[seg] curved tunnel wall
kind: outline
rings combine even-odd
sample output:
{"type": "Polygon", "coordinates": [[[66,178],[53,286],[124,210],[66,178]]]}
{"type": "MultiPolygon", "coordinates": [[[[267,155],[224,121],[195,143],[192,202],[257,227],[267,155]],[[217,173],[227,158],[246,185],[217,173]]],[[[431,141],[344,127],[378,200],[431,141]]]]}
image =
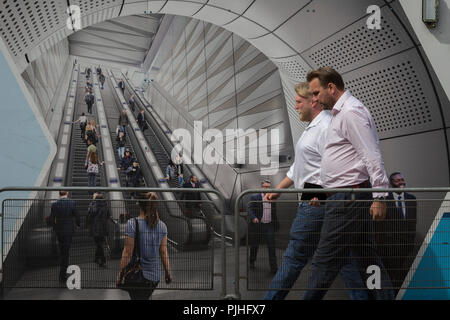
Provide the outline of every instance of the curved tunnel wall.
{"type": "MultiPolygon", "coordinates": [[[[367,105],[375,119],[381,140],[381,146],[387,171],[403,171],[410,186],[447,186],[449,182],[449,169],[447,127],[450,114],[449,102],[423,52],[398,1],[362,0],[337,1],[333,0],[284,0],[281,6],[279,1],[225,0],[158,1],[114,0],[79,1],[70,0],[69,4],[79,4],[82,10],[82,26],[84,27],[119,16],[145,13],[149,12],[187,16],[219,25],[246,40],[262,52],[278,67],[286,100],[293,141],[297,140],[304,128],[293,111],[292,87],[295,83],[303,80],[307,71],[329,63],[342,73],[350,90],[367,105]],[[365,27],[368,16],[366,9],[373,4],[381,6],[382,30],[369,30],[365,27]]],[[[67,0],[53,0],[42,2],[9,0],[0,3],[1,34],[19,70],[24,71],[28,64],[27,59],[33,61],[49,48],[72,33],[66,26],[67,15],[65,11],[67,0]]]]}

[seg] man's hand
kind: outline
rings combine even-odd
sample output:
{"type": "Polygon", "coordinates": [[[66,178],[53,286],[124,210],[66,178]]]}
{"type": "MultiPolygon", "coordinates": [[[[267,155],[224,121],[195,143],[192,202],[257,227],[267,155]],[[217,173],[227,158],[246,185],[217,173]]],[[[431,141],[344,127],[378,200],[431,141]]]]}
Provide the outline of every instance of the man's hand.
{"type": "Polygon", "coordinates": [[[313,197],[315,198],[310,199],[308,203],[311,206],[320,207],[320,201],[317,200],[319,200],[318,197],[313,197]]]}
{"type": "Polygon", "coordinates": [[[258,218],[255,218],[251,221],[256,224],[256,223],[260,223],[259,222],[258,218]]]}
{"type": "Polygon", "coordinates": [[[281,195],[281,193],[269,193],[265,194],[265,195],[263,200],[265,201],[269,201],[278,199],[281,195]]]}
{"type": "Polygon", "coordinates": [[[170,284],[173,280],[172,276],[171,276],[170,272],[168,273],[166,272],[165,276],[165,280],[166,284],[170,284]]]}
{"type": "Polygon", "coordinates": [[[370,208],[370,213],[374,221],[381,221],[385,219],[386,213],[386,203],[378,200],[374,200],[370,208]]]}

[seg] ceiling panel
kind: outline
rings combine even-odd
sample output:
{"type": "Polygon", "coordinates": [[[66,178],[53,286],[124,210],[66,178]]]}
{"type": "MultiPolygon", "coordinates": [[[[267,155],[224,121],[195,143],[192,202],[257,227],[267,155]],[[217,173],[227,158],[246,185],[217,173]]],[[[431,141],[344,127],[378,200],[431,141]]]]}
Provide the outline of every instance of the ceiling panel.
{"type": "Polygon", "coordinates": [[[238,17],[238,15],[232,12],[213,6],[206,5],[197,13],[192,17],[194,18],[206,21],[220,26],[230,22],[238,17]]]}
{"type": "Polygon", "coordinates": [[[282,2],[270,0],[256,0],[243,15],[243,16],[264,26],[271,31],[282,24],[292,16],[299,10],[311,1],[309,0],[283,0],[282,2]]]}
{"type": "Polygon", "coordinates": [[[387,57],[414,46],[410,39],[388,7],[381,8],[381,30],[371,30],[366,27],[366,19],[360,20],[337,33],[302,53],[302,57],[311,65],[316,68],[323,66],[330,66],[343,73],[360,67],[387,57]]]}
{"type": "Polygon", "coordinates": [[[376,124],[380,138],[385,138],[431,130],[442,127],[442,120],[436,98],[425,69],[415,49],[407,51],[350,72],[343,75],[346,86],[370,111],[376,124]]]}
{"type": "Polygon", "coordinates": [[[87,58],[100,59],[104,57],[117,63],[121,61],[126,64],[141,65],[146,56],[153,40],[154,35],[157,31],[162,15],[133,15],[109,20],[81,30],[69,36],[70,54],[87,58]]]}
{"type": "Polygon", "coordinates": [[[348,26],[348,25],[365,16],[367,8],[371,5],[377,5],[382,6],[385,2],[378,0],[364,0],[352,1],[347,5],[343,5],[343,1],[329,0],[323,0],[319,1],[314,1],[305,7],[274,32],[288,43],[291,44],[298,53],[302,52],[319,43],[336,32],[348,26]]]}

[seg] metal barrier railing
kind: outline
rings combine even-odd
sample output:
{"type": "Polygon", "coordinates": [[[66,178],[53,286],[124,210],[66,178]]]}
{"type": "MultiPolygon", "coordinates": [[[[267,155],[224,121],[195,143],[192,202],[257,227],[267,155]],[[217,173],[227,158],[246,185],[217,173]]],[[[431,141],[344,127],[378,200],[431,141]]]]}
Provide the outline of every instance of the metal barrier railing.
{"type": "MultiPolygon", "coordinates": [[[[178,270],[182,280],[184,274],[192,276],[191,271],[195,269],[200,272],[200,282],[194,281],[198,284],[180,282],[164,288],[210,290],[212,285],[211,277],[220,276],[222,280],[221,291],[221,298],[240,299],[240,279],[247,279],[247,291],[268,290],[274,275],[267,275],[270,266],[260,258],[265,253],[261,248],[255,269],[249,270],[248,265],[246,276],[240,276],[241,247],[238,223],[241,214],[240,205],[246,195],[257,193],[282,193],[295,194],[312,192],[317,193],[351,193],[346,199],[332,201],[333,197],[320,203],[325,212],[331,205],[341,202],[345,205],[353,203],[354,213],[359,211],[361,226],[370,228],[354,231],[376,241],[377,254],[381,259],[392,282],[387,288],[398,291],[397,298],[418,298],[425,288],[427,293],[450,288],[450,252],[449,248],[450,224],[450,208],[447,208],[449,188],[403,188],[404,192],[427,194],[433,193],[416,200],[416,217],[386,219],[381,223],[371,221],[368,206],[372,199],[361,199],[357,194],[375,192],[395,192],[399,189],[289,189],[285,190],[267,189],[253,189],[242,192],[237,198],[235,204],[234,293],[227,295],[227,286],[225,235],[221,233],[221,273],[212,273],[214,260],[200,259],[193,253],[187,252],[175,263],[184,267],[178,270]],[[408,225],[414,223],[418,228],[414,231],[401,229],[400,223],[408,225]],[[197,269],[200,263],[203,269],[197,269]],[[209,274],[202,279],[202,274],[209,274]]],[[[26,263],[38,267],[45,259],[34,259],[27,252],[35,252],[41,238],[47,245],[40,248],[49,254],[46,263],[54,264],[55,241],[46,226],[42,225],[43,215],[39,216],[50,204],[50,200],[39,200],[8,199],[2,205],[2,257],[1,274],[2,285],[7,286],[10,269],[5,269],[4,259],[10,251],[18,257],[28,257],[26,263]],[[15,215],[13,227],[7,222],[11,214],[15,215]],[[13,246],[21,239],[29,245],[13,246]],[[39,222],[44,230],[35,230],[39,222]],[[4,232],[9,230],[9,235],[4,232]]],[[[0,193],[7,191],[54,191],[65,190],[69,191],[134,192],[152,191],[157,192],[208,192],[216,194],[221,200],[221,226],[224,231],[224,200],[222,195],[215,190],[168,188],[169,189],[151,188],[62,187],[22,188],[0,188],[0,193]]],[[[368,270],[361,269],[359,262],[365,263],[364,247],[367,243],[357,241],[353,243],[339,242],[337,247],[341,249],[345,246],[354,249],[351,256],[336,256],[348,262],[355,261],[361,277],[363,286],[336,283],[330,290],[340,290],[362,290],[369,294],[374,292],[367,288],[368,281],[361,275],[368,270]]],[[[91,268],[86,269],[84,288],[110,288],[117,268],[111,263],[111,269],[106,272],[91,268]],[[98,280],[99,274],[105,278],[98,280]]],[[[53,286],[49,280],[55,278],[55,270],[50,269],[46,275],[36,271],[36,279],[32,273],[15,285],[20,286],[27,281],[40,288],[53,286]]],[[[279,214],[280,223],[289,229],[297,212],[298,200],[275,200],[280,204],[292,206],[279,214]],[[286,213],[292,210],[291,218],[287,218],[286,213]]],[[[92,248],[93,242],[85,230],[80,230],[81,239],[86,240],[87,247],[76,252],[75,257],[80,264],[92,264],[93,253],[92,248]]],[[[281,256],[291,238],[288,232],[276,234],[277,248],[277,265],[282,269],[281,256]]],[[[114,239],[122,239],[123,233],[121,221],[113,221],[110,226],[114,231],[113,236],[107,240],[113,256],[116,243],[114,239]]],[[[289,288],[297,291],[307,289],[306,280],[289,288]]],[[[320,234],[315,230],[311,247],[312,256],[320,234]]],[[[394,211],[395,201],[387,201],[387,213],[394,211]]],[[[308,278],[312,270],[305,266],[302,279],[308,278]]],[[[249,244],[248,238],[245,248],[245,259],[248,263],[249,244]]],[[[315,220],[319,225],[326,219],[322,216],[315,220]]],[[[21,264],[15,264],[16,270],[11,271],[20,273],[21,264]]],[[[406,198],[405,207],[414,201],[406,198]]],[[[340,212],[344,214],[347,209],[343,206],[340,212]]],[[[120,210],[121,206],[111,204],[120,210]]],[[[168,206],[169,202],[160,201],[168,206]]],[[[343,221],[334,218],[334,222],[343,221]]],[[[165,211],[160,209],[162,216],[165,211]]],[[[249,201],[254,204],[259,201],[249,201]]]]}
{"type": "MultiPolygon", "coordinates": [[[[363,199],[361,196],[373,192],[395,192],[400,189],[253,189],[242,192],[237,198],[235,204],[235,223],[243,211],[241,206],[245,195],[263,193],[284,193],[293,194],[314,192],[328,194],[327,200],[320,201],[320,206],[310,206],[308,201],[290,200],[275,200],[274,202],[283,207],[281,215],[278,210],[278,224],[283,225],[281,232],[274,232],[275,220],[271,226],[253,222],[248,218],[248,229],[244,254],[239,246],[235,235],[235,279],[234,298],[240,299],[240,280],[246,279],[248,291],[267,291],[266,298],[285,297],[289,291],[307,291],[311,273],[316,271],[309,263],[315,252],[321,237],[333,236],[338,242],[327,247],[323,242],[318,257],[328,257],[325,248],[334,248],[334,261],[326,271],[342,275],[334,284],[330,283],[328,289],[333,292],[346,290],[352,299],[364,299],[373,298],[374,293],[368,287],[370,281],[367,266],[376,265],[376,261],[381,261],[381,276],[383,280],[383,265],[391,281],[385,281],[381,288],[389,289],[398,298],[416,298],[424,292],[418,289],[445,291],[450,288],[450,212],[450,199],[438,195],[428,199],[422,198],[415,199],[407,198],[398,206],[398,199],[384,200],[386,207],[386,218],[382,221],[372,221],[369,208],[372,203],[371,195],[363,199]],[[241,259],[245,254],[246,265],[245,276],[240,276],[241,259]],[[347,193],[348,198],[330,196],[338,193],[347,193]],[[347,222],[353,219],[354,223],[352,229],[347,222]],[[327,226],[322,229],[323,221],[327,221],[327,226]],[[334,215],[330,214],[334,207],[334,215]],[[373,246],[369,242],[374,241],[373,246]]],[[[440,193],[448,193],[450,188],[403,188],[401,192],[440,193]]],[[[263,210],[263,201],[250,200],[247,205],[253,210],[263,210]]]]}
{"type": "MultiPolygon", "coordinates": [[[[222,208],[220,217],[205,217],[201,209],[193,211],[189,204],[193,202],[205,209],[214,205],[211,201],[199,201],[179,200],[173,201],[157,200],[160,219],[165,222],[168,228],[168,238],[170,246],[169,254],[172,274],[174,280],[170,285],[160,284],[160,289],[195,290],[213,290],[213,276],[222,277],[221,297],[226,297],[226,271],[225,240],[224,231],[220,234],[222,271],[214,273],[214,244],[208,244],[212,232],[208,219],[221,219],[222,230],[224,230],[223,203],[223,196],[215,190],[199,189],[169,188],[165,189],[157,188],[55,187],[42,188],[2,188],[0,192],[11,191],[96,191],[105,192],[106,198],[108,192],[126,191],[131,193],[146,192],[202,192],[215,193],[221,200],[222,208]],[[174,207],[182,208],[181,212],[175,212],[174,207]],[[197,221],[205,221],[204,225],[197,221]]],[[[58,276],[58,244],[55,234],[46,222],[51,205],[56,199],[7,199],[2,202],[1,222],[2,226],[2,251],[1,280],[3,288],[49,288],[60,287],[58,276]],[[26,276],[21,276],[26,269],[26,276]]],[[[108,219],[108,234],[102,246],[108,258],[107,268],[101,268],[94,263],[96,245],[89,228],[87,228],[87,208],[92,199],[78,200],[76,202],[80,218],[81,228],[73,234],[70,255],[70,265],[79,265],[81,272],[81,288],[114,288],[122,252],[126,226],[128,219],[139,215],[137,200],[105,200],[110,211],[123,212],[118,219],[108,219]]]]}

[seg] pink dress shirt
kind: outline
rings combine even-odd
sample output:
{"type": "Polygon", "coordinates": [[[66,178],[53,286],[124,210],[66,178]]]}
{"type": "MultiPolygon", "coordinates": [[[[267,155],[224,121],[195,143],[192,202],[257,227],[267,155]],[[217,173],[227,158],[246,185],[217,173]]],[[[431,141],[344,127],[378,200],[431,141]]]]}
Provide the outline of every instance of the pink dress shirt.
{"type": "MultiPolygon", "coordinates": [[[[370,179],[373,188],[388,188],[389,184],[381,154],[379,147],[379,141],[375,124],[367,108],[357,99],[351,95],[347,90],[336,103],[331,111],[333,117],[328,128],[326,140],[321,163],[321,178],[324,188],[333,188],[349,186],[358,184],[370,179]]],[[[373,197],[387,196],[389,193],[373,193],[373,197]]]]}

